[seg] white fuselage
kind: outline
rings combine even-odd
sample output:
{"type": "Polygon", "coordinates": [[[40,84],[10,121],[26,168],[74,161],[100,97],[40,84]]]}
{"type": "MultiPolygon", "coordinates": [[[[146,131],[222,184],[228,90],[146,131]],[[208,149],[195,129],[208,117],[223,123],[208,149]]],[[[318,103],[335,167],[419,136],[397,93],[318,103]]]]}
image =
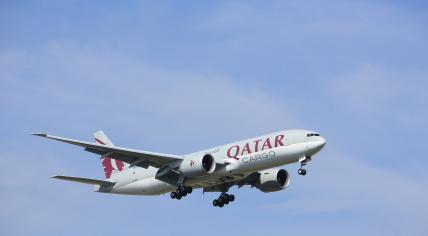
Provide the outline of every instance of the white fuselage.
{"type": "MultiPolygon", "coordinates": [[[[186,185],[196,188],[207,187],[244,178],[250,174],[259,171],[301,161],[307,156],[311,157],[321,150],[325,143],[324,137],[318,136],[307,135],[314,132],[307,130],[287,130],[273,133],[208,149],[201,151],[184,155],[184,164],[193,157],[201,157],[207,154],[212,155],[218,164],[213,173],[190,178],[186,181],[186,185]]],[[[95,187],[95,191],[121,194],[144,195],[158,195],[176,190],[176,186],[166,183],[155,178],[158,168],[148,167],[147,169],[134,166],[112,175],[110,179],[116,183],[113,188],[106,189],[102,189],[98,186],[95,187]]]]}

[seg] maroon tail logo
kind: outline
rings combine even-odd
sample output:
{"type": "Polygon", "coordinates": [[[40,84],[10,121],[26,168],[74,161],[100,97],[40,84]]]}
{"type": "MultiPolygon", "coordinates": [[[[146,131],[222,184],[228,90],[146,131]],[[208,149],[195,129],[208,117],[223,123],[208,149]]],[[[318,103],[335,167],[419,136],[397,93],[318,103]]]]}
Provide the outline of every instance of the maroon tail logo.
{"type": "Polygon", "coordinates": [[[113,159],[109,157],[104,157],[102,163],[106,177],[106,178],[110,178],[113,171],[113,170],[122,171],[123,169],[123,162],[119,160],[113,159]]]}
{"type": "MultiPolygon", "coordinates": [[[[123,162],[119,160],[114,159],[110,157],[107,156],[103,158],[102,163],[104,170],[104,171],[106,178],[110,178],[112,173],[114,170],[118,171],[122,171],[124,166],[123,162]]],[[[100,144],[105,145],[102,141],[96,138],[95,137],[96,142],[100,144]]]]}

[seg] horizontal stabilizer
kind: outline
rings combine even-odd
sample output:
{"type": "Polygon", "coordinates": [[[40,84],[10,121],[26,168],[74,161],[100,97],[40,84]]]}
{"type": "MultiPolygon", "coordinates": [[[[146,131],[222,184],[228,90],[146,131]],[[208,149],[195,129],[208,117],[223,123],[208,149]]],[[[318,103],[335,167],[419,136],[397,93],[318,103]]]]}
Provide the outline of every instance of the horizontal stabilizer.
{"type": "Polygon", "coordinates": [[[50,177],[52,178],[69,181],[81,183],[95,185],[107,186],[111,186],[115,184],[115,182],[105,180],[101,180],[88,178],[77,177],[67,176],[58,175],[50,177]]]}

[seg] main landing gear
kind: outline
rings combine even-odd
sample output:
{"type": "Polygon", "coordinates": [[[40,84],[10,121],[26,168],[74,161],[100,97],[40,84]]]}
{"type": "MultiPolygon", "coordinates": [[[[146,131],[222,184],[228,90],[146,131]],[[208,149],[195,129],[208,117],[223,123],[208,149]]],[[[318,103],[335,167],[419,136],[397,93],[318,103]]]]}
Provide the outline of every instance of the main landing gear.
{"type": "Polygon", "coordinates": [[[170,195],[171,198],[174,199],[180,200],[183,197],[187,196],[187,194],[191,194],[193,190],[193,188],[189,186],[181,185],[179,185],[176,190],[175,192],[171,192],[170,195]]]}
{"type": "Polygon", "coordinates": [[[233,202],[235,200],[235,196],[232,194],[222,193],[218,198],[218,199],[213,200],[213,206],[217,207],[217,206],[221,208],[225,205],[229,204],[229,202],[233,202]]]}
{"type": "Polygon", "coordinates": [[[302,168],[306,165],[307,165],[307,161],[308,163],[311,159],[311,157],[309,156],[307,156],[300,162],[301,166],[298,171],[298,174],[303,176],[306,175],[306,169],[302,168]]]}

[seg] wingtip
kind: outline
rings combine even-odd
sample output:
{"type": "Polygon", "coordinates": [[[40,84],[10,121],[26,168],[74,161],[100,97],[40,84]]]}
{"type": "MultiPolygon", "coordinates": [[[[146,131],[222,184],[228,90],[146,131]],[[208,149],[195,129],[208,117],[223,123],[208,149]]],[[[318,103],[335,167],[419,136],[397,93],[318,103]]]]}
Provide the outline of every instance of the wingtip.
{"type": "Polygon", "coordinates": [[[47,134],[45,133],[31,133],[31,135],[33,135],[43,137],[47,137],[47,134]]]}

